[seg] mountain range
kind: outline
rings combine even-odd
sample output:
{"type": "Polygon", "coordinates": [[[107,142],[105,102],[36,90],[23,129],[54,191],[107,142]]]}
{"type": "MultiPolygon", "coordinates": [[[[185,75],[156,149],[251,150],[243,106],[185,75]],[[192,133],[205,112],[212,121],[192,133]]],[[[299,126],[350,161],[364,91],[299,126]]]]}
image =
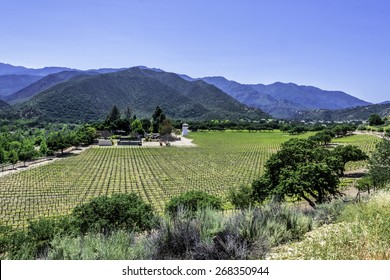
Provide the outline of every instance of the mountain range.
{"type": "Polygon", "coordinates": [[[242,104],[219,89],[202,81],[187,81],[174,74],[135,67],[125,70],[104,74],[94,73],[62,72],[48,76],[32,85],[28,88],[15,94],[21,100],[27,96],[22,94],[26,92],[30,99],[3,111],[7,116],[15,118],[37,118],[48,121],[57,122],[89,122],[104,118],[113,106],[117,105],[119,109],[124,111],[126,107],[130,106],[138,117],[150,117],[157,105],[161,107],[168,117],[178,119],[255,119],[268,118],[269,116],[259,109],[254,109],[242,104]],[[55,80],[59,83],[49,83],[55,80]],[[51,85],[43,89],[46,84],[51,85]]]}
{"type": "Polygon", "coordinates": [[[48,75],[30,84],[22,89],[4,97],[3,98],[7,103],[12,105],[26,101],[30,99],[39,93],[55,85],[68,80],[75,76],[82,75],[80,71],[65,71],[57,73],[48,75]]]}
{"type": "Polygon", "coordinates": [[[4,98],[12,94],[41,79],[42,77],[43,76],[23,75],[9,74],[11,75],[1,75],[0,78],[0,98],[4,98]]]}
{"type": "Polygon", "coordinates": [[[239,101],[247,105],[262,109],[274,117],[279,118],[285,118],[289,119],[299,117],[302,112],[311,110],[324,109],[332,110],[349,108],[353,107],[370,105],[371,103],[364,101],[340,91],[327,91],[311,86],[300,86],[293,83],[284,83],[278,82],[269,85],[259,84],[250,85],[246,84],[241,84],[234,81],[230,81],[223,77],[206,77],[201,79],[216,86],[230,95],[239,101]]]}
{"type": "Polygon", "coordinates": [[[318,120],[331,121],[338,121],[355,120],[359,121],[363,120],[367,120],[371,114],[377,114],[383,117],[390,116],[390,103],[383,103],[379,104],[374,104],[366,106],[362,106],[351,108],[342,109],[334,110],[313,110],[302,112],[300,115],[295,118],[301,120],[314,121],[318,120]]]}
{"type": "Polygon", "coordinates": [[[86,71],[61,67],[49,67],[34,69],[0,63],[0,99],[7,102],[2,105],[3,116],[44,118],[53,121],[92,121],[98,118],[103,118],[114,104],[123,109],[127,106],[131,106],[138,116],[149,116],[157,105],[161,105],[169,117],[192,119],[226,119],[237,118],[254,119],[270,117],[288,119],[310,119],[337,120],[345,116],[352,118],[365,115],[364,112],[380,110],[380,114],[386,114],[386,110],[340,91],[327,91],[311,86],[302,86],[291,83],[277,82],[269,85],[259,84],[243,84],[220,77],[193,78],[183,74],[169,73],[159,69],[142,66],[118,69],[110,68],[86,70],[86,71]],[[360,113],[356,112],[369,105],[371,109],[365,109],[360,113]],[[345,109],[355,113],[343,113],[345,109]]]}
{"type": "Polygon", "coordinates": [[[74,70],[69,68],[63,67],[47,67],[36,69],[28,68],[21,66],[14,66],[9,64],[1,63],[0,64],[0,75],[21,75],[42,76],[46,76],[50,74],[57,73],[63,71],[72,70],[74,70]]]}

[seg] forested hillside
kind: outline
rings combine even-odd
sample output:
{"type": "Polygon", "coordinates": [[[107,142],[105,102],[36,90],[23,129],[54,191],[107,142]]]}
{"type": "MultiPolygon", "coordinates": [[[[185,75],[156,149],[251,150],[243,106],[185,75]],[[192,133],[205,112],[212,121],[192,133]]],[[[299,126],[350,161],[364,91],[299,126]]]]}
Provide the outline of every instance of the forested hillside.
{"type": "Polygon", "coordinates": [[[77,122],[94,121],[104,118],[113,105],[117,105],[121,111],[130,106],[138,117],[149,117],[158,104],[170,118],[201,119],[259,119],[269,117],[259,109],[252,109],[240,103],[217,88],[200,81],[191,82],[183,80],[175,74],[135,68],[131,68],[127,70],[113,73],[81,76],[56,85],[41,92],[28,101],[17,105],[9,110],[3,110],[2,117],[21,118],[38,118],[42,120],[56,122],[77,122]]]}

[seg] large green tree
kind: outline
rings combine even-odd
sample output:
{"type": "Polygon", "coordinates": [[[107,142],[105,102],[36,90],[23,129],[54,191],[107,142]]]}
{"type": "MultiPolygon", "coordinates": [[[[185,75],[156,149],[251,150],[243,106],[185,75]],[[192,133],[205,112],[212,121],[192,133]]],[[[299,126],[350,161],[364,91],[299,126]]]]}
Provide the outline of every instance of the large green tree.
{"type": "Polygon", "coordinates": [[[165,114],[160,107],[161,106],[157,106],[154,112],[153,111],[152,120],[152,132],[155,133],[159,132],[160,128],[160,126],[165,119],[166,119],[166,115],[165,114]]]}
{"type": "Polygon", "coordinates": [[[369,175],[373,183],[376,188],[380,187],[384,187],[386,184],[390,183],[390,140],[383,139],[383,140],[379,142],[376,146],[376,150],[372,154],[369,163],[369,175]]]}
{"type": "Polygon", "coordinates": [[[376,126],[376,125],[380,125],[384,124],[384,121],[379,115],[375,114],[371,114],[368,119],[369,125],[376,126]]]}
{"type": "Polygon", "coordinates": [[[346,163],[352,161],[358,161],[367,160],[368,156],[359,148],[355,146],[351,145],[338,145],[333,151],[333,155],[337,157],[339,160],[340,165],[339,168],[339,175],[343,175],[346,163]]]}
{"type": "Polygon", "coordinates": [[[13,166],[13,168],[15,168],[15,164],[18,162],[19,158],[18,152],[15,150],[10,150],[7,156],[8,160],[13,166]]]}
{"type": "Polygon", "coordinates": [[[1,147],[0,148],[0,165],[1,165],[7,162],[7,159],[5,150],[1,147]]]}
{"type": "Polygon", "coordinates": [[[88,145],[93,143],[95,139],[96,138],[98,137],[97,132],[95,128],[89,125],[84,125],[77,130],[77,134],[81,142],[81,143],[86,144],[88,145]]]}
{"type": "Polygon", "coordinates": [[[121,118],[121,114],[117,106],[115,104],[112,109],[111,110],[111,111],[107,117],[107,120],[112,123],[113,123],[121,118]]]}
{"type": "Polygon", "coordinates": [[[170,135],[172,133],[173,129],[173,127],[170,120],[169,119],[165,119],[160,125],[160,127],[159,131],[161,135],[170,135]]]}
{"type": "Polygon", "coordinates": [[[288,198],[296,200],[305,199],[313,208],[318,204],[326,202],[331,198],[340,194],[338,189],[339,177],[344,170],[344,160],[354,160],[354,157],[344,157],[333,151],[322,146],[311,140],[299,139],[292,139],[283,143],[281,149],[270,157],[265,166],[266,170],[264,175],[260,179],[253,182],[252,186],[255,199],[261,202],[271,197],[281,200],[288,198]]]}
{"type": "Polygon", "coordinates": [[[321,131],[310,137],[308,138],[311,140],[320,144],[326,145],[325,146],[329,144],[334,136],[333,132],[329,131],[321,131]]]}
{"type": "Polygon", "coordinates": [[[32,141],[24,140],[21,148],[19,152],[19,160],[23,161],[24,163],[24,165],[26,165],[26,161],[31,160],[37,157],[38,155],[38,151],[35,150],[34,145],[32,141]]]}
{"type": "Polygon", "coordinates": [[[349,124],[340,124],[335,126],[332,131],[335,135],[339,137],[346,136],[348,134],[353,132],[357,127],[355,125],[349,124]]]}
{"type": "Polygon", "coordinates": [[[45,156],[49,154],[49,150],[47,144],[46,139],[44,139],[40,142],[39,153],[44,156],[45,156]]]}
{"type": "Polygon", "coordinates": [[[73,145],[73,141],[71,141],[70,133],[67,131],[59,131],[57,132],[51,132],[48,137],[47,142],[48,147],[53,151],[61,150],[61,154],[63,154],[64,150],[65,149],[72,146],[73,145]]]}
{"type": "Polygon", "coordinates": [[[141,120],[137,119],[133,121],[132,120],[131,127],[133,132],[138,134],[143,135],[145,132],[142,126],[142,124],[141,120]]]}

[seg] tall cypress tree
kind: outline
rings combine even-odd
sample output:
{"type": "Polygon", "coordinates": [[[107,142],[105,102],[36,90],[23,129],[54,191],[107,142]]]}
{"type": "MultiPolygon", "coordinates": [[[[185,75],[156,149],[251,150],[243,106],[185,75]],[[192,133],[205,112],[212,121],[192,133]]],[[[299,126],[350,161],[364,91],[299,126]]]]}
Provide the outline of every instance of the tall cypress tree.
{"type": "Polygon", "coordinates": [[[165,114],[160,107],[161,106],[157,106],[152,116],[152,121],[153,133],[155,133],[159,132],[159,129],[162,122],[166,119],[166,115],[165,114]]]}
{"type": "Polygon", "coordinates": [[[108,118],[108,119],[110,123],[113,123],[121,118],[121,114],[119,110],[116,105],[114,105],[110,113],[107,118],[108,118]]]}

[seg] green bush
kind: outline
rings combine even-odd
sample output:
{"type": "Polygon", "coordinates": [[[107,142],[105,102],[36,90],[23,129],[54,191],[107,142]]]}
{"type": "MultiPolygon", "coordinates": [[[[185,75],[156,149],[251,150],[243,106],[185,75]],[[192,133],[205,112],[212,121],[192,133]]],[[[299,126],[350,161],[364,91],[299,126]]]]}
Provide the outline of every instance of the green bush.
{"type": "Polygon", "coordinates": [[[207,208],[212,209],[218,210],[222,210],[222,202],[220,198],[214,195],[211,195],[205,192],[201,191],[193,190],[194,191],[189,191],[181,195],[172,198],[166,205],[165,209],[166,213],[172,215],[176,215],[179,210],[183,209],[190,214],[192,214],[201,209],[207,208]]]}
{"type": "Polygon", "coordinates": [[[346,205],[344,201],[340,199],[335,199],[337,200],[333,200],[329,203],[322,204],[317,206],[313,213],[314,218],[316,226],[320,226],[326,224],[330,224],[336,221],[344,209],[346,205]]]}
{"type": "Polygon", "coordinates": [[[193,219],[181,211],[179,211],[173,219],[168,219],[164,221],[158,231],[150,239],[151,245],[151,250],[153,250],[153,254],[152,258],[159,260],[163,259],[167,260],[172,259],[192,259],[191,254],[196,246],[201,242],[201,236],[197,219],[193,219]]]}
{"type": "Polygon", "coordinates": [[[140,232],[152,229],[157,222],[157,218],[151,206],[147,204],[135,193],[131,193],[127,194],[115,194],[110,197],[105,196],[94,198],[88,203],[77,207],[73,210],[72,215],[74,217],[76,225],[82,233],[91,232],[101,232],[105,234],[108,234],[114,230],[121,229],[128,231],[140,232]]]}
{"type": "Polygon", "coordinates": [[[0,254],[2,259],[23,259],[21,260],[33,259],[35,258],[34,249],[30,242],[26,232],[22,231],[9,231],[7,232],[2,232],[0,240],[1,240],[1,250],[0,254]]]}
{"type": "Polygon", "coordinates": [[[84,236],[70,237],[72,236],[57,237],[51,242],[51,246],[46,259],[57,260],[131,260],[148,259],[150,252],[144,243],[144,238],[139,237],[135,238],[136,234],[121,230],[113,232],[109,237],[99,233],[88,233],[84,236]]]}
{"type": "Polygon", "coordinates": [[[27,232],[28,241],[34,249],[34,252],[37,257],[44,255],[47,251],[49,247],[51,240],[58,234],[60,230],[54,220],[43,218],[35,221],[30,222],[27,232]]]}
{"type": "Polygon", "coordinates": [[[249,186],[242,185],[237,189],[231,188],[228,193],[227,197],[230,202],[238,209],[246,209],[254,205],[255,204],[253,192],[251,187],[249,186]]]}
{"type": "Polygon", "coordinates": [[[50,247],[51,241],[56,237],[62,237],[65,235],[72,235],[77,234],[77,230],[69,217],[62,217],[58,219],[42,218],[29,222],[27,230],[14,230],[8,227],[2,227],[0,230],[0,254],[9,259],[28,259],[45,258],[50,247]]]}
{"type": "Polygon", "coordinates": [[[179,209],[174,217],[165,219],[160,228],[149,238],[154,259],[258,259],[264,258],[269,251],[270,247],[294,240],[301,239],[306,232],[312,229],[312,219],[300,212],[289,207],[274,203],[257,208],[235,212],[227,217],[218,216],[215,211],[209,209],[196,212],[196,215],[189,215],[184,211],[179,209]]]}
{"type": "Polygon", "coordinates": [[[301,212],[279,203],[269,203],[262,207],[243,211],[232,217],[230,224],[232,229],[239,230],[241,235],[252,243],[259,239],[266,239],[271,247],[285,242],[302,238],[305,233],[311,230],[312,226],[312,219],[301,212]]]}

